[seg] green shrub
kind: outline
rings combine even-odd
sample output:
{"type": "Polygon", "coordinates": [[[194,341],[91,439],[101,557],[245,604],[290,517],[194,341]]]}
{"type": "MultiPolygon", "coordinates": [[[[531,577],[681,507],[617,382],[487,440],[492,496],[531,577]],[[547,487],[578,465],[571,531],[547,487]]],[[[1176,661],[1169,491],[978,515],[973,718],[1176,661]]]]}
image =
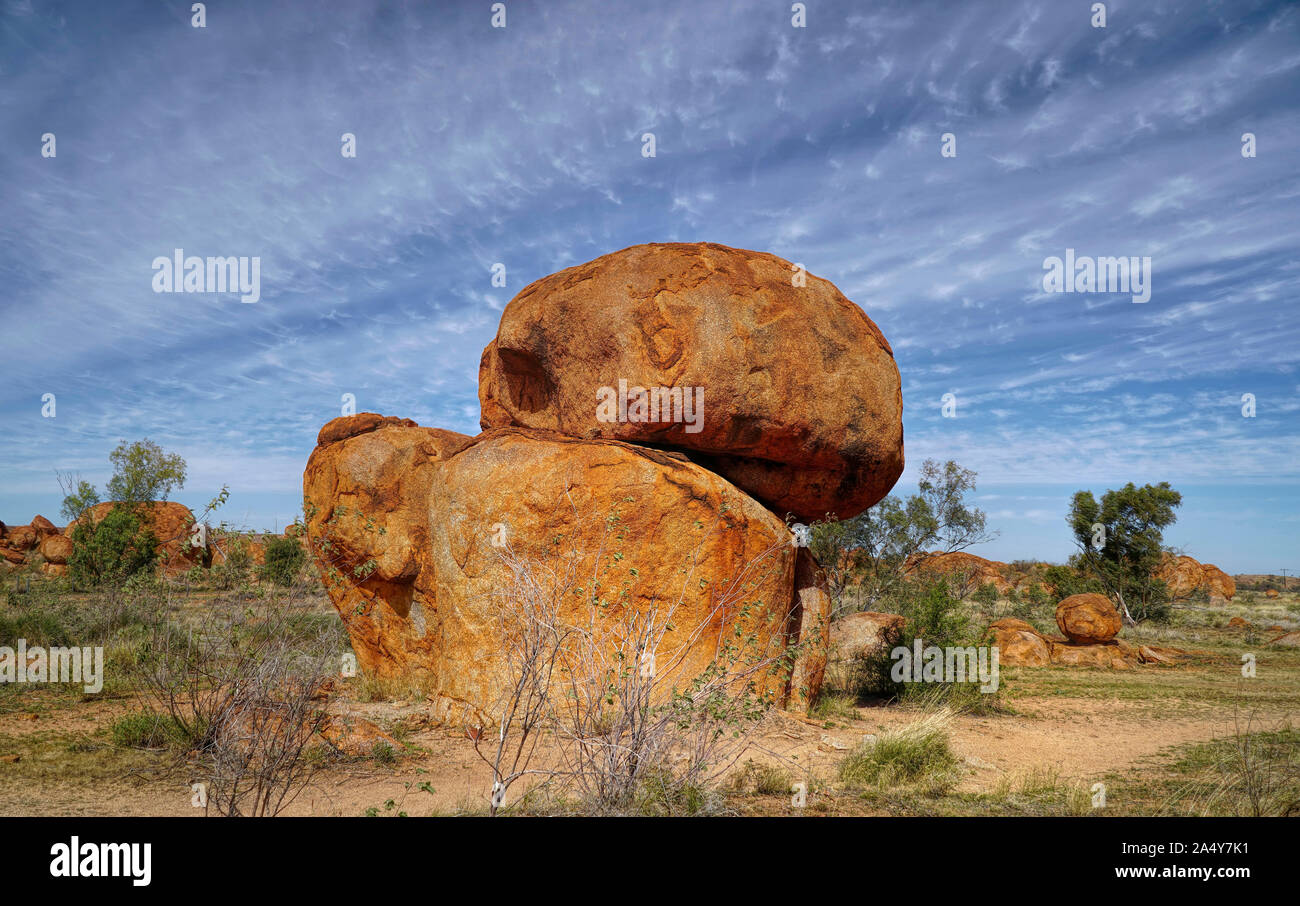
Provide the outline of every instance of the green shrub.
{"type": "Polygon", "coordinates": [[[119,583],[138,575],[151,573],[158,559],[158,540],[144,519],[127,505],[117,505],[98,524],[92,525],[89,519],[78,522],[73,534],[74,550],[68,562],[74,585],[85,588],[111,583],[119,583]]]}
{"type": "Polygon", "coordinates": [[[306,553],[301,544],[294,538],[278,537],[273,539],[266,545],[264,563],[259,572],[260,578],[287,587],[294,583],[306,558],[306,553]]]}
{"type": "Polygon", "coordinates": [[[886,612],[898,613],[906,618],[906,628],[896,638],[854,664],[851,673],[852,691],[860,697],[876,696],[916,702],[924,706],[944,706],[960,712],[985,713],[1002,709],[999,693],[983,693],[976,682],[933,683],[895,682],[892,673],[895,663],[892,652],[895,647],[913,649],[918,639],[926,650],[932,646],[943,648],[979,646],[978,633],[964,605],[944,579],[923,579],[904,580],[896,586],[889,597],[886,612]]]}
{"type": "Polygon", "coordinates": [[[184,735],[169,716],[149,711],[141,711],[125,715],[113,722],[110,729],[110,735],[115,746],[130,748],[160,748],[182,742],[184,735]]]}
{"type": "Polygon", "coordinates": [[[1069,596],[1084,593],[1105,593],[1105,589],[1101,582],[1094,578],[1084,576],[1073,567],[1061,565],[1050,565],[1043,571],[1043,579],[1045,584],[1053,588],[1055,598],[1058,602],[1069,596]]]}

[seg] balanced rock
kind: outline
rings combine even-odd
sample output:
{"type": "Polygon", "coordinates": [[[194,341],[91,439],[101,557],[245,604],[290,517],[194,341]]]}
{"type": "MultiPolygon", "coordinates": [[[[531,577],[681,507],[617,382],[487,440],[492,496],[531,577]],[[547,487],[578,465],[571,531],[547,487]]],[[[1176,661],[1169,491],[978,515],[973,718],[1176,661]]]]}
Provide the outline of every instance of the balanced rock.
{"type": "Polygon", "coordinates": [[[718,653],[739,642],[766,656],[798,650],[791,677],[770,671],[754,680],[777,704],[803,708],[816,694],[825,657],[829,603],[810,563],[799,571],[797,549],[784,522],[725,480],[679,454],[610,440],[586,439],[515,427],[486,432],[477,438],[387,422],[354,435],[332,429],[311,456],[303,479],[308,537],[333,602],[344,620],[361,668],[381,675],[422,674],[430,680],[435,718],[446,723],[491,725],[506,680],[515,624],[534,607],[547,607],[558,624],[589,627],[597,634],[636,619],[662,625],[653,656],[657,678],[680,687],[715,663],[718,653]]]}
{"type": "Polygon", "coordinates": [[[1058,627],[1067,638],[1076,643],[1101,643],[1110,641],[1118,634],[1122,625],[1120,615],[1108,598],[1097,593],[1083,593],[1067,597],[1058,604],[1056,611],[1056,622],[1058,627]]]}
{"type": "Polygon", "coordinates": [[[38,514],[31,521],[31,527],[36,533],[39,538],[44,538],[50,535],[58,534],[59,530],[52,522],[43,516],[38,514]]]}
{"type": "Polygon", "coordinates": [[[506,306],[496,338],[484,349],[479,374],[483,429],[520,426],[551,430],[582,439],[606,438],[680,450],[783,515],[788,512],[806,520],[855,516],[884,497],[903,469],[900,378],[890,345],[870,318],[828,281],[805,273],[777,256],[706,243],[668,243],[634,246],[533,282],[506,306]]]}

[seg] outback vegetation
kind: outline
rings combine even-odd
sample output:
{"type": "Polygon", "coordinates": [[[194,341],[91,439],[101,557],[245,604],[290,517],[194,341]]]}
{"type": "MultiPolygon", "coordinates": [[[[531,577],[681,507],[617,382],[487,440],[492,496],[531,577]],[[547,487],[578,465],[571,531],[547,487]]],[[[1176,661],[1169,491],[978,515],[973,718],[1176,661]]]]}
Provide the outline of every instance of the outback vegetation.
{"type": "MultiPolygon", "coordinates": [[[[386,527],[343,508],[310,546],[301,527],[267,538],[218,526],[205,538],[210,551],[171,570],[162,568],[162,540],[150,501],[116,502],[95,521],[86,515],[102,503],[84,481],[70,484],[64,514],[77,520],[66,574],[49,576],[32,563],[5,576],[0,646],[99,646],[104,650],[103,689],[93,694],[65,684],[0,685],[0,807],[19,811],[53,781],[69,792],[61,808],[175,814],[270,815],[559,814],[1125,814],[1287,815],[1300,811],[1297,731],[1286,718],[1298,702],[1300,656],[1267,640],[1300,624],[1300,596],[1263,577],[1217,605],[1160,577],[1172,555],[1161,543],[1180,498],[1167,484],[1075,497],[1064,514],[1081,548],[1065,565],[943,559],[990,538],[986,516],[970,503],[977,476],[955,463],[929,463],[915,496],[886,499],[857,518],[814,525],[810,546],[829,574],[831,665],[806,718],[779,708],[775,691],[789,686],[809,639],[773,644],[754,628],[752,594],[788,550],[781,537],[741,566],[740,581],[698,573],[699,553],[684,558],[679,592],[644,609],[621,606],[637,595],[643,569],[623,555],[629,540],[621,506],[590,518],[600,532],[555,539],[543,556],[507,543],[489,550],[506,577],[489,609],[508,681],[484,720],[452,724],[431,719],[430,679],[363,670],[326,592],[331,585],[369,579],[380,563],[347,554],[353,538],[383,539],[386,527]],[[1177,643],[1198,652],[1192,664],[1138,671],[1006,667],[995,694],[968,682],[900,683],[889,651],[918,645],[963,648],[988,643],[990,626],[1008,616],[1053,632],[1056,601],[1088,592],[1108,595],[1126,614],[1124,633],[1136,643],[1177,643]],[[681,670],[691,639],[668,642],[690,611],[688,591],[702,582],[725,587],[697,627],[728,614],[737,628],[702,670],[681,670]],[[1059,736],[1064,747],[1080,718],[1122,741],[1120,758],[1098,747],[1078,769],[1042,741],[1059,736]],[[855,648],[837,634],[854,615],[898,618],[874,647],[855,648]],[[1159,740],[1151,728],[1172,710],[1197,732],[1159,740]],[[1242,645],[1260,649],[1260,680],[1235,679],[1242,645]],[[990,752],[984,745],[990,720],[1012,739],[990,752]],[[1098,524],[1112,547],[1095,544],[1098,524]]],[[[151,468],[182,477],[185,463],[164,455],[146,457],[134,481],[157,491],[151,468]]],[[[726,528],[722,516],[695,544],[726,528]]]]}

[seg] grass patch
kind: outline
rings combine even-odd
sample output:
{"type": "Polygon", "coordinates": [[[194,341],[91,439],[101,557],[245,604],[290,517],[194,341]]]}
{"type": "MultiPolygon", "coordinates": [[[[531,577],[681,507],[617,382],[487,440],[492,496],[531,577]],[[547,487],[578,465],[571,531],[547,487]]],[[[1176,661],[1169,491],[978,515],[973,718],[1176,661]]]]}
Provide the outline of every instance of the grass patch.
{"type": "Polygon", "coordinates": [[[903,786],[917,787],[932,795],[939,795],[951,788],[958,779],[958,760],[951,750],[948,730],[952,712],[940,710],[927,714],[920,719],[903,727],[882,733],[875,741],[863,743],[842,761],[839,768],[839,778],[846,786],[856,789],[876,788],[887,789],[903,786]]]}

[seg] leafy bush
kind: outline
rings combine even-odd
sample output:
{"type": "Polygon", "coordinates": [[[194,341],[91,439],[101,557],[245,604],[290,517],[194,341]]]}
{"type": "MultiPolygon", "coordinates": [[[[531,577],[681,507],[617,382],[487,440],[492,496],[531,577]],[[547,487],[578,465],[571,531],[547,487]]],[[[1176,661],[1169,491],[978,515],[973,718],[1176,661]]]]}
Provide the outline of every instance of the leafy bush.
{"type": "Polygon", "coordinates": [[[151,573],[158,559],[158,540],[143,518],[129,506],[117,505],[98,524],[92,525],[89,520],[78,522],[73,534],[74,550],[68,561],[74,585],[85,588],[110,583],[124,582],[134,576],[151,573]]]}
{"type": "Polygon", "coordinates": [[[1095,578],[1085,576],[1075,569],[1068,566],[1058,565],[1052,565],[1045,568],[1043,575],[1044,582],[1054,590],[1054,596],[1058,601],[1075,594],[1088,593],[1105,593],[1105,586],[1095,578]]]}
{"type": "Polygon", "coordinates": [[[260,578],[287,587],[293,584],[306,558],[306,553],[301,544],[294,538],[278,537],[273,539],[266,545],[264,563],[259,572],[260,578]]]}
{"type": "Polygon", "coordinates": [[[998,600],[998,593],[996,588],[991,582],[981,585],[972,595],[973,600],[983,608],[990,608],[998,600]]]}
{"type": "Polygon", "coordinates": [[[941,707],[960,712],[985,713],[1002,709],[999,693],[983,693],[976,682],[933,683],[895,682],[892,672],[896,662],[891,653],[895,647],[913,649],[918,639],[924,648],[970,647],[979,645],[978,632],[961,600],[954,595],[951,586],[942,578],[906,579],[893,589],[885,602],[885,610],[906,617],[906,628],[894,640],[857,661],[850,672],[851,692],[860,697],[878,696],[908,701],[926,707],[941,707]]]}

